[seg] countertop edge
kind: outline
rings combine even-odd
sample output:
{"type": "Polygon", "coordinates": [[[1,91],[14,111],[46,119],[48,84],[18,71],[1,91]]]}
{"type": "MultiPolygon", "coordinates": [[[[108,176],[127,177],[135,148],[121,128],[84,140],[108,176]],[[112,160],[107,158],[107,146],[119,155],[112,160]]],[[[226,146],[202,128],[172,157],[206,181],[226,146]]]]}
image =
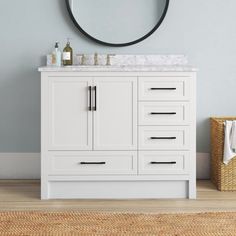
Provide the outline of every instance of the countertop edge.
{"type": "Polygon", "coordinates": [[[115,67],[108,68],[104,68],[100,67],[96,68],[97,67],[92,68],[80,67],[46,67],[48,66],[43,67],[39,67],[38,70],[40,72],[104,72],[153,72],[195,72],[199,71],[198,68],[189,65],[185,66],[173,65],[175,66],[144,66],[141,68],[128,67],[124,67],[118,68],[120,67],[114,68],[115,67]]]}

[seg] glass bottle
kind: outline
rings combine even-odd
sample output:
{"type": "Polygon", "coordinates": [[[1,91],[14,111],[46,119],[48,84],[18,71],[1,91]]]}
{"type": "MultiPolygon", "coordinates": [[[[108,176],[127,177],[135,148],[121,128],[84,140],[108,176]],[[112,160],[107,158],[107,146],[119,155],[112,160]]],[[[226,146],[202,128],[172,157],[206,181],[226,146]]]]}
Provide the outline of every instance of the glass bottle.
{"type": "Polygon", "coordinates": [[[70,40],[69,37],[66,45],[63,51],[63,65],[65,66],[69,66],[73,65],[73,50],[70,45],[70,40]]]}

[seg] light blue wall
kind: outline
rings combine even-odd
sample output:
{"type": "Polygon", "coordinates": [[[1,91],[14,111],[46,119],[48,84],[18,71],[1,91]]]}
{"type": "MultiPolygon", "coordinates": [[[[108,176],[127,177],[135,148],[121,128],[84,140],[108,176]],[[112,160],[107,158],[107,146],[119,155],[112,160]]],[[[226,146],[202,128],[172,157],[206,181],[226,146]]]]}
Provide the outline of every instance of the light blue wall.
{"type": "Polygon", "coordinates": [[[163,13],[166,4],[166,0],[120,0],[116,1],[108,0],[101,0],[97,1],[91,0],[71,0],[73,15],[83,29],[87,32],[89,32],[96,38],[103,41],[108,41],[111,43],[122,43],[136,40],[149,32],[156,24],[160,19],[163,13]],[[134,26],[136,26],[134,31],[134,26]]]}
{"type": "Polygon", "coordinates": [[[40,152],[40,76],[37,71],[37,67],[44,64],[43,56],[49,52],[53,46],[54,41],[58,40],[64,44],[67,36],[73,38],[73,45],[75,50],[84,53],[92,53],[96,51],[100,53],[163,54],[167,53],[174,54],[184,53],[189,56],[190,62],[200,69],[197,81],[198,97],[197,101],[198,143],[198,151],[203,152],[209,151],[209,116],[218,115],[236,115],[236,29],[235,25],[236,19],[236,0],[230,0],[226,1],[218,0],[170,0],[170,7],[167,17],[159,30],[147,40],[137,45],[125,48],[110,48],[97,45],[81,36],[72,24],[65,9],[64,0],[26,0],[22,1],[16,0],[0,1],[0,28],[1,32],[0,39],[0,122],[0,152],[40,152]]]}

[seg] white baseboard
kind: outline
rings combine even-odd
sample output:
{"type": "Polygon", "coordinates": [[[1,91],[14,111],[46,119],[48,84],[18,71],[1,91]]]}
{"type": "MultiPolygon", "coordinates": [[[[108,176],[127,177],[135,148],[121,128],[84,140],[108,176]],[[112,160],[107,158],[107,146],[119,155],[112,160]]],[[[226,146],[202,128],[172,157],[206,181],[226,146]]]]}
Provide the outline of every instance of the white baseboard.
{"type": "Polygon", "coordinates": [[[197,153],[197,179],[210,179],[210,154],[208,153],[197,153]]]}
{"type": "Polygon", "coordinates": [[[0,179],[39,179],[40,177],[40,154],[38,153],[0,153],[0,179]]]}
{"type": "MultiPolygon", "coordinates": [[[[40,154],[38,153],[0,153],[0,179],[39,179],[40,177],[40,154]]],[[[209,179],[210,177],[210,155],[207,153],[197,153],[197,178],[200,179],[209,179]]]]}

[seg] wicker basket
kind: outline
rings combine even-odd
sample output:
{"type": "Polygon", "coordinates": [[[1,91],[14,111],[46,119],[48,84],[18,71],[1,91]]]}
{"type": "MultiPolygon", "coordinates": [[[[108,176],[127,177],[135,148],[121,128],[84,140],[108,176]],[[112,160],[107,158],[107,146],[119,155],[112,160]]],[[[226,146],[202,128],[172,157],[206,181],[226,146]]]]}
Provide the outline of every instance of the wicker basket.
{"type": "Polygon", "coordinates": [[[236,117],[222,117],[216,118],[214,117],[210,119],[211,121],[211,178],[212,182],[216,185],[217,189],[221,191],[235,191],[236,189],[236,158],[230,161],[231,162],[227,165],[226,166],[223,162],[224,144],[224,121],[229,120],[236,120],[236,117]]]}

